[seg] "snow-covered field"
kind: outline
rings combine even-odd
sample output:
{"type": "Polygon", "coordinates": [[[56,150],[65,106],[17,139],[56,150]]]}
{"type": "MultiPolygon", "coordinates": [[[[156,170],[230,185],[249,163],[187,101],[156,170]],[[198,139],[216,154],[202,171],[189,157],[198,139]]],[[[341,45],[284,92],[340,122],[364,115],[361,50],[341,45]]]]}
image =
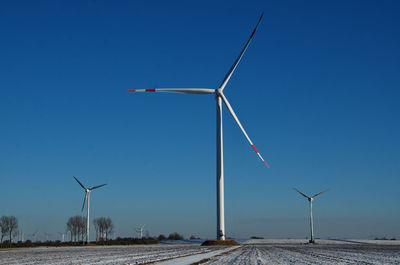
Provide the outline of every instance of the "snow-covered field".
{"type": "Polygon", "coordinates": [[[198,244],[165,244],[146,246],[64,247],[5,249],[0,249],[0,264],[61,264],[110,264],[114,265],[131,264],[144,264],[153,262],[163,265],[172,264],[176,265],[197,263],[201,261],[201,264],[308,264],[400,264],[400,243],[396,241],[382,241],[338,240],[319,240],[316,245],[305,244],[305,240],[288,239],[286,240],[250,240],[238,247],[203,247],[198,244]]]}
{"type": "MultiPolygon", "coordinates": [[[[375,240],[353,239],[315,239],[316,243],[321,244],[362,244],[385,245],[399,245],[400,247],[400,240],[375,240]]],[[[249,240],[245,240],[239,243],[244,244],[303,244],[308,242],[308,240],[306,239],[251,239],[249,240]]]]}
{"type": "Polygon", "coordinates": [[[216,256],[202,264],[228,264],[232,265],[263,264],[267,265],[271,264],[330,264],[334,265],[339,264],[400,264],[400,250],[399,246],[368,245],[334,244],[324,245],[311,245],[307,244],[301,245],[284,244],[280,245],[266,244],[249,244],[224,255],[216,256]]]}
{"type": "Polygon", "coordinates": [[[160,261],[179,257],[205,253],[226,248],[222,247],[202,247],[199,245],[177,245],[125,246],[116,246],[62,247],[44,247],[34,248],[0,249],[0,264],[8,264],[29,265],[38,264],[55,265],[78,264],[94,264],[101,265],[143,264],[149,262],[160,261]]]}

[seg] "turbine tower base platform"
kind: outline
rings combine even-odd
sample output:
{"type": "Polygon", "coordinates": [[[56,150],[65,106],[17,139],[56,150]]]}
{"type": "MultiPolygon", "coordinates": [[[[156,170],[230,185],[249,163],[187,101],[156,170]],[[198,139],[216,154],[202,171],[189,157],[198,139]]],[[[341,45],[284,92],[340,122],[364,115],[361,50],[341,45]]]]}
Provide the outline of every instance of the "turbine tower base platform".
{"type": "Polygon", "coordinates": [[[220,245],[233,246],[240,245],[234,240],[207,240],[202,243],[202,246],[207,246],[220,245]]]}

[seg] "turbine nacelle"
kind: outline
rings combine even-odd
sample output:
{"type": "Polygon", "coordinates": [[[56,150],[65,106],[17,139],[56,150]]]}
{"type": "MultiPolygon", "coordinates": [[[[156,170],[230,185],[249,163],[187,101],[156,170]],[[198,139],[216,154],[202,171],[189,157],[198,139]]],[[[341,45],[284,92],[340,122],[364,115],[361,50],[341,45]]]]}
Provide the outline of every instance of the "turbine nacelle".
{"type": "Polygon", "coordinates": [[[91,191],[93,190],[101,187],[106,185],[108,184],[103,184],[89,188],[83,185],[77,178],[73,176],[73,177],[77,182],[85,191],[85,196],[83,202],[82,208],[81,210],[82,212],[84,208],[89,196],[91,191]]]}
{"type": "Polygon", "coordinates": [[[316,194],[313,196],[309,196],[303,193],[297,189],[296,188],[292,188],[296,191],[301,195],[306,198],[309,200],[307,201],[311,201],[310,202],[314,200],[315,198],[316,197],[328,191],[328,189],[316,194]]]}

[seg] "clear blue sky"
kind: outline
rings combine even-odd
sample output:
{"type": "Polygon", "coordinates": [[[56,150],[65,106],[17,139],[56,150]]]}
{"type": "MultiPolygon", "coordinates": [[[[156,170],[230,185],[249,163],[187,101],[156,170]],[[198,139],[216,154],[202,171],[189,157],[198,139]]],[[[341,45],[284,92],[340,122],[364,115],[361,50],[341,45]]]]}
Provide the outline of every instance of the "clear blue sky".
{"type": "Polygon", "coordinates": [[[217,87],[247,40],[262,11],[264,18],[250,46],[225,90],[226,95],[252,140],[271,167],[267,169],[254,153],[225,107],[224,118],[226,228],[227,236],[308,237],[308,202],[291,189],[295,187],[311,195],[329,187],[329,192],[316,199],[314,206],[316,237],[368,238],[377,236],[400,237],[400,127],[399,123],[400,107],[400,4],[394,1],[106,1],[1,1],[0,6],[0,168],[1,190],[0,215],[16,215],[26,235],[37,230],[55,235],[64,230],[68,217],[79,214],[84,193],[72,177],[73,175],[89,186],[105,183],[109,185],[92,193],[92,217],[109,216],[114,220],[117,236],[133,235],[133,228],[144,223],[152,235],[177,231],[187,236],[215,237],[216,224],[215,135],[215,101],[212,95],[201,96],[170,94],[127,94],[126,89],[164,87],[217,87]]]}

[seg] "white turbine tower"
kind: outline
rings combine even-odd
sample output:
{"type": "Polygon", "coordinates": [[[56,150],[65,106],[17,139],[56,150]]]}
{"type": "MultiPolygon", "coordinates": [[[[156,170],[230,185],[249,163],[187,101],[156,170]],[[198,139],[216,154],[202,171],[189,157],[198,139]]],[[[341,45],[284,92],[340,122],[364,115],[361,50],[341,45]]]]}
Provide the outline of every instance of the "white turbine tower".
{"type": "Polygon", "coordinates": [[[214,94],[216,99],[217,107],[217,180],[217,240],[225,240],[224,204],[224,180],[223,157],[223,142],[222,119],[222,101],[224,103],[239,126],[246,138],[257,154],[267,167],[269,167],[250,139],[236,115],[230,104],[224,94],[223,91],[251,41],[261,21],[263,14],[262,14],[250,37],[234,63],[226,75],[218,89],[198,88],[172,88],[148,89],[128,90],[128,92],[168,92],[175,93],[198,94],[214,94]]]}
{"type": "Polygon", "coordinates": [[[315,197],[316,197],[328,191],[328,190],[323,191],[319,193],[318,193],[311,197],[306,195],[298,190],[299,189],[293,188],[296,191],[303,196],[308,199],[309,203],[310,213],[310,226],[311,238],[309,242],[311,243],[315,243],[314,236],[313,222],[312,207],[312,203],[315,197]]]}
{"type": "Polygon", "coordinates": [[[90,224],[90,192],[93,190],[101,187],[106,185],[108,184],[104,184],[92,187],[93,188],[86,188],[75,176],[74,178],[80,185],[85,191],[85,195],[81,211],[83,211],[86,201],[87,203],[87,225],[86,230],[87,228],[86,235],[86,242],[89,243],[90,224]]]}
{"type": "Polygon", "coordinates": [[[143,233],[145,225],[141,226],[141,227],[136,229],[136,232],[139,233],[140,233],[140,239],[144,238],[143,237],[143,233]]]}

